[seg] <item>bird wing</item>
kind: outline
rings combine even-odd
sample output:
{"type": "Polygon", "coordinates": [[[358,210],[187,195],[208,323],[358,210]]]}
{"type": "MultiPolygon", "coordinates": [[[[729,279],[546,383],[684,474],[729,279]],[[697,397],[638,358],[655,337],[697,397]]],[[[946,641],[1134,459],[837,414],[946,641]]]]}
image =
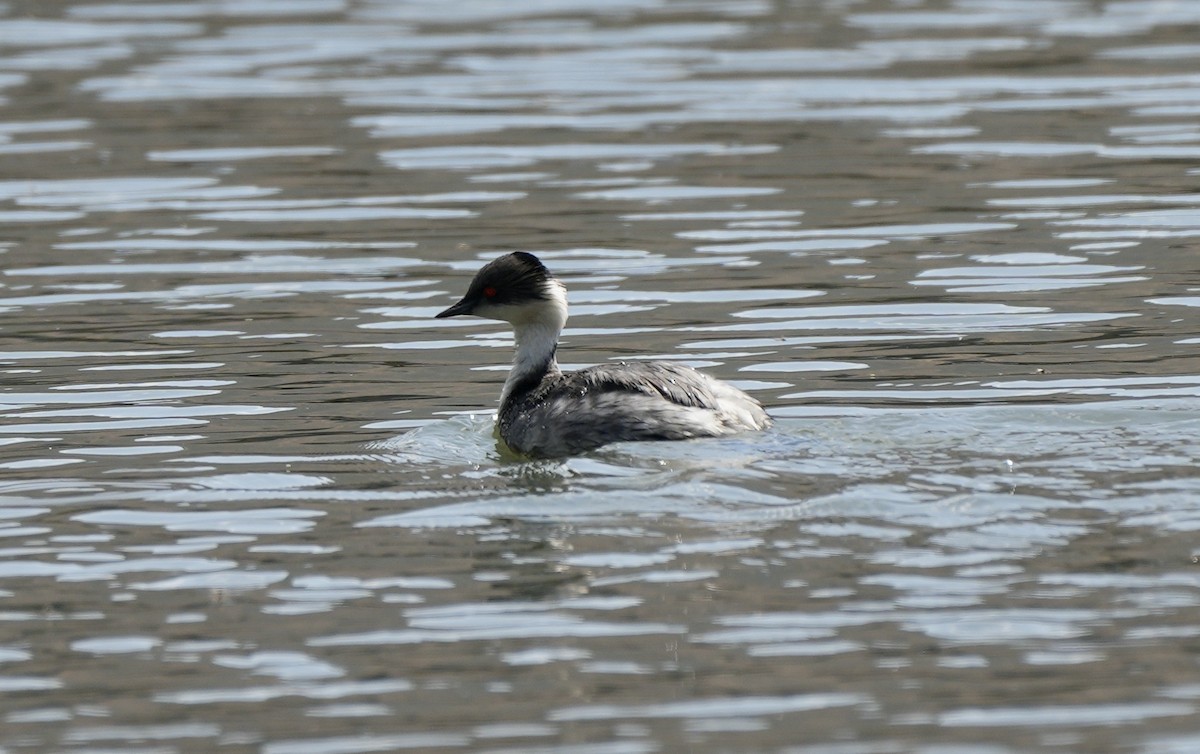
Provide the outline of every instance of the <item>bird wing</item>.
{"type": "Polygon", "coordinates": [[[625,362],[610,364],[602,364],[567,374],[567,382],[571,388],[587,392],[596,391],[626,391],[663,399],[680,406],[709,409],[718,409],[719,398],[716,381],[688,366],[665,362],[625,362]]]}

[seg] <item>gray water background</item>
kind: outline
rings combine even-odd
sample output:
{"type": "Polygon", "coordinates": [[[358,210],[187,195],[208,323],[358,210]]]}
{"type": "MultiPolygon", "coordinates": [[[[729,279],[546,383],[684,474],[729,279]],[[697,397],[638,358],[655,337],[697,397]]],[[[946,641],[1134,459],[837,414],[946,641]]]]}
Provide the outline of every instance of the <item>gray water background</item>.
{"type": "Polygon", "coordinates": [[[1200,751],[1200,476],[1199,472],[1200,4],[1188,0],[534,1],[212,0],[188,3],[7,0],[0,20],[0,752],[348,754],[396,750],[619,754],[696,751],[834,754],[1082,752],[1174,753],[1200,751]],[[568,366],[653,357],[695,364],[756,394],[778,421],[771,431],[714,441],[619,445],[560,462],[518,462],[497,450],[490,423],[512,343],[503,325],[475,320],[434,321],[484,260],[516,248],[537,252],[569,284],[572,314],[560,355],[568,366]]]}

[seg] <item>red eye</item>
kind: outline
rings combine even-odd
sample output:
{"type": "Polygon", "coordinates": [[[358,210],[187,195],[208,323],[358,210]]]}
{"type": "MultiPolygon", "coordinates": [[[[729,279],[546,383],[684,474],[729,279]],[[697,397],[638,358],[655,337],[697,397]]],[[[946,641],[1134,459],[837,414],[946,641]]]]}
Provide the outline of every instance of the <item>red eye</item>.
{"type": "Polygon", "coordinates": [[[493,298],[497,295],[497,291],[495,287],[488,286],[483,289],[483,294],[488,298],[493,298]]]}

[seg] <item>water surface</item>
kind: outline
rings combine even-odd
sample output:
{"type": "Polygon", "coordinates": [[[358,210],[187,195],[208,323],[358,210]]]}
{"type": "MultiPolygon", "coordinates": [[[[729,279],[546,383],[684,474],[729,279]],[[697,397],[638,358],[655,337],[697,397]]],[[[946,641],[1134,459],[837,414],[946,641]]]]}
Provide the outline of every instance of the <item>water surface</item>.
{"type": "Polygon", "coordinates": [[[1194,239],[1200,232],[1197,9],[1186,3],[972,0],[773,4],[751,0],[576,2],[63,2],[0,5],[0,412],[0,748],[14,752],[362,752],[399,750],[616,754],[694,750],[831,753],[1184,752],[1199,746],[1200,369],[1194,239]],[[567,366],[656,358],[696,365],[757,395],[777,420],[767,432],[687,443],[614,445],[565,461],[520,461],[497,449],[491,421],[512,338],[498,322],[435,320],[485,260],[515,249],[535,251],[569,286],[572,315],[559,356],[567,366]]]}

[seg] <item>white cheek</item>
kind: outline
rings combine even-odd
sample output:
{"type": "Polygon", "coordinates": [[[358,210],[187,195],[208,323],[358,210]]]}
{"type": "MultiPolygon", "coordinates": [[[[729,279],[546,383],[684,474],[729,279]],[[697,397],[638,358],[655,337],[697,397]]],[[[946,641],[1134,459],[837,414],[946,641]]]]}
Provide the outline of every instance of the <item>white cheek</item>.
{"type": "Polygon", "coordinates": [[[519,316],[519,308],[509,304],[497,304],[486,301],[483,301],[474,307],[472,314],[479,317],[504,321],[513,322],[515,317],[519,316]]]}

